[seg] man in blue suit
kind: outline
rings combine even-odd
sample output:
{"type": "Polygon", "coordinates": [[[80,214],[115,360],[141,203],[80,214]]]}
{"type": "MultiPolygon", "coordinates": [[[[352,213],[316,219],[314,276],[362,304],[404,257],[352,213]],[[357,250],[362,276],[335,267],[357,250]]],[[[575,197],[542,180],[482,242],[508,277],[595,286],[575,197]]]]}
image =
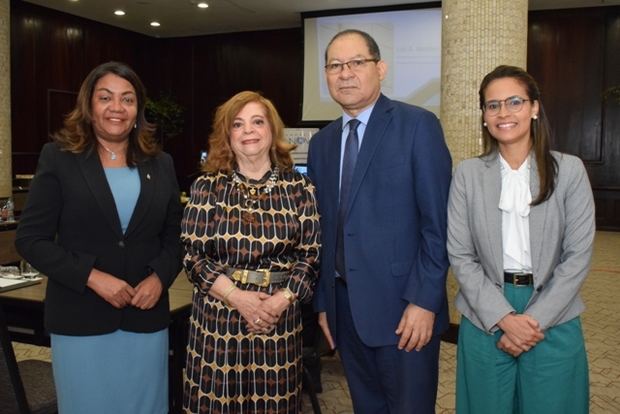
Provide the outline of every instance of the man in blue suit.
{"type": "Polygon", "coordinates": [[[315,308],[319,313],[319,323],[330,346],[339,350],[349,385],[355,413],[392,413],[397,414],[434,413],[437,388],[440,334],[449,326],[445,282],[448,263],[446,248],[446,211],[451,172],[451,159],[437,118],[426,110],[389,99],[381,94],[381,83],[387,71],[374,38],[356,29],[337,33],[327,46],[325,72],[331,97],[343,108],[343,115],[316,134],[311,140],[308,160],[309,174],[316,186],[321,218],[323,248],[319,286],[315,298],[315,308]]]}

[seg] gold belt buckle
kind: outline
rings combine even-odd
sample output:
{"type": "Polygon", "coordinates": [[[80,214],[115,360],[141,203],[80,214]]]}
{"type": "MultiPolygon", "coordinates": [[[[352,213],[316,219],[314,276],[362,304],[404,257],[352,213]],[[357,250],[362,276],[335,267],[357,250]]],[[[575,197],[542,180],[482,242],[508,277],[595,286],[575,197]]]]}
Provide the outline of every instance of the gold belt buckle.
{"type": "Polygon", "coordinates": [[[268,287],[270,283],[270,279],[271,273],[269,269],[257,269],[257,272],[259,272],[264,274],[262,283],[259,284],[259,286],[264,287],[268,287]]]}
{"type": "Polygon", "coordinates": [[[235,270],[232,275],[233,279],[239,281],[244,284],[246,284],[248,279],[248,270],[246,269],[244,270],[235,270]]]}

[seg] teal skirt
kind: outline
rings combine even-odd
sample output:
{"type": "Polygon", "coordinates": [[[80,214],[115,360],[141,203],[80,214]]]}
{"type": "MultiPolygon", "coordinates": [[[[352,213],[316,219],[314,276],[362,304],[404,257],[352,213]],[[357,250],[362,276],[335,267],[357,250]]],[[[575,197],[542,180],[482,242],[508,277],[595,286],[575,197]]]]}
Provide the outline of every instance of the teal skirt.
{"type": "MultiPolygon", "coordinates": [[[[587,414],[589,409],[589,388],[588,365],[580,319],[576,318],[548,329],[545,333],[545,338],[530,350],[516,358],[498,349],[496,345],[503,333],[500,329],[491,335],[474,326],[467,318],[462,317],[460,326],[457,353],[457,379],[456,414],[587,414]]],[[[516,287],[512,285],[505,285],[504,295],[518,313],[522,313],[532,293],[532,287],[516,287]]]]}
{"type": "Polygon", "coordinates": [[[51,335],[53,373],[58,399],[59,413],[66,414],[164,414],[168,412],[168,329],[153,333],[133,333],[119,330],[109,334],[89,336],[79,336],[51,335]]]}

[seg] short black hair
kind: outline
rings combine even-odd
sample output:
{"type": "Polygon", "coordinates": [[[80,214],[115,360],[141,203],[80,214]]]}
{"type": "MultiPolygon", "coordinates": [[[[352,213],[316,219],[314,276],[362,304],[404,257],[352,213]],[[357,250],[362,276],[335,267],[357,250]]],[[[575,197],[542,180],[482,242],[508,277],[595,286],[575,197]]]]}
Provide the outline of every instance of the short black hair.
{"type": "Polygon", "coordinates": [[[380,51],[378,45],[372,36],[365,32],[360,30],[354,29],[346,29],[336,34],[330,41],[327,46],[325,50],[325,63],[327,63],[328,55],[328,51],[333,42],[337,39],[343,36],[350,35],[358,35],[362,37],[366,43],[367,47],[372,59],[380,60],[381,58],[380,51]]]}

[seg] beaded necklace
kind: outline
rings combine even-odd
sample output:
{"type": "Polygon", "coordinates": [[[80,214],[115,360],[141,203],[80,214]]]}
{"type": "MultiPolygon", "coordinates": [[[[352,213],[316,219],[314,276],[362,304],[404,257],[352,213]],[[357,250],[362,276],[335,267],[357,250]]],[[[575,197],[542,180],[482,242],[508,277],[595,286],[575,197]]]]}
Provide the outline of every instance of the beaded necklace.
{"type": "Polygon", "coordinates": [[[259,188],[259,185],[252,185],[243,181],[235,169],[232,174],[232,179],[240,195],[240,204],[241,208],[246,210],[241,212],[241,217],[244,222],[250,224],[254,223],[255,221],[254,213],[259,206],[259,201],[262,195],[270,194],[277,182],[279,173],[279,168],[276,166],[272,171],[264,186],[259,188]]]}

